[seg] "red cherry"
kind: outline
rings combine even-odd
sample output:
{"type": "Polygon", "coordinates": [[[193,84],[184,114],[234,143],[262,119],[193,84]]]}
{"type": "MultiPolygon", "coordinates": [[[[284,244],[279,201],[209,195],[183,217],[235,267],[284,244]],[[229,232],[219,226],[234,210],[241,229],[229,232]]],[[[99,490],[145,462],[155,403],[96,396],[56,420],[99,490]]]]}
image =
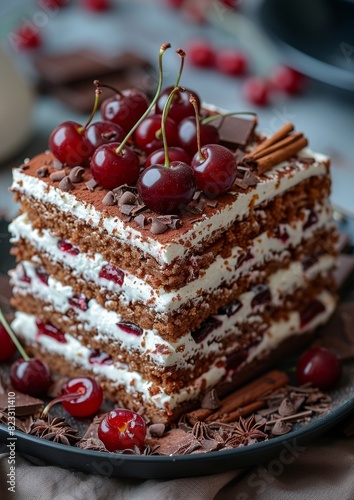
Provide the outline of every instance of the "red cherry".
{"type": "Polygon", "coordinates": [[[301,355],[296,366],[296,377],[298,384],[310,383],[314,386],[325,391],[333,389],[338,383],[342,373],[342,368],[340,359],[335,353],[326,348],[321,347],[317,348],[310,348],[301,355]]]}
{"type": "Polygon", "coordinates": [[[98,429],[98,436],[108,450],[112,452],[127,449],[133,449],[136,445],[139,449],[143,448],[146,435],[146,424],[143,418],[138,414],[126,409],[114,409],[108,413],[100,423],[98,429]]]}
{"type": "Polygon", "coordinates": [[[182,6],[185,1],[186,0],[165,0],[165,3],[172,8],[177,9],[178,9],[182,6]]]}
{"type": "MultiPolygon", "coordinates": [[[[139,147],[148,154],[163,147],[163,143],[161,129],[161,125],[162,115],[158,114],[155,114],[144,119],[137,128],[134,134],[134,140],[139,147]]],[[[166,130],[167,142],[169,146],[179,146],[178,137],[178,131],[176,123],[168,117],[165,124],[166,130]]]]}
{"type": "Polygon", "coordinates": [[[247,69],[247,60],[244,54],[237,50],[233,49],[221,49],[216,54],[216,65],[217,69],[223,73],[234,76],[239,76],[245,74],[247,69]]]}
{"type": "MultiPolygon", "coordinates": [[[[169,160],[174,162],[178,161],[184,163],[190,164],[191,158],[185,150],[179,147],[168,147],[169,160]]],[[[165,151],[163,147],[151,153],[147,158],[145,162],[145,168],[146,168],[152,165],[159,164],[165,164],[165,151]]]]}
{"type": "Polygon", "coordinates": [[[26,360],[22,358],[18,358],[12,365],[10,369],[10,379],[12,384],[15,389],[23,393],[33,396],[37,396],[45,394],[52,382],[49,368],[46,363],[38,359],[32,359],[26,360]]]}
{"type": "Polygon", "coordinates": [[[187,164],[180,162],[172,162],[169,167],[162,165],[153,165],[144,170],[138,181],[138,190],[141,197],[146,206],[157,213],[164,214],[172,214],[178,212],[191,201],[195,191],[195,181],[192,169],[187,164]]]}
{"type": "MultiPolygon", "coordinates": [[[[194,109],[192,105],[189,100],[189,94],[192,93],[195,97],[197,102],[198,110],[200,110],[200,99],[196,93],[187,89],[183,92],[175,92],[168,113],[168,117],[173,120],[177,124],[181,122],[185,118],[189,116],[194,116],[194,109]]],[[[174,88],[172,86],[166,88],[160,95],[157,101],[156,106],[156,113],[161,114],[168,98],[174,88]]]]}
{"type": "Polygon", "coordinates": [[[128,89],[122,91],[122,92],[104,100],[100,108],[102,117],[105,120],[113,122],[122,127],[125,133],[128,133],[148,108],[150,103],[146,95],[141,91],[134,89],[128,89]]]}
{"type": "Polygon", "coordinates": [[[105,264],[101,269],[99,274],[99,278],[103,278],[113,282],[119,286],[122,286],[124,281],[124,272],[120,269],[118,267],[114,266],[111,264],[105,264]]]}
{"type": "Polygon", "coordinates": [[[264,106],[268,104],[268,97],[269,91],[267,83],[263,79],[256,77],[252,77],[247,79],[243,87],[243,93],[246,100],[255,105],[264,106]]]}
{"type": "Polygon", "coordinates": [[[194,66],[201,67],[213,67],[215,64],[215,53],[210,43],[206,40],[201,39],[197,39],[189,42],[188,49],[189,60],[194,66]]]}
{"type": "Polygon", "coordinates": [[[64,164],[71,166],[80,165],[85,167],[88,163],[90,158],[94,151],[93,147],[85,137],[85,128],[79,124],[72,121],[66,121],[53,130],[49,139],[49,148],[56,158],[64,164]]]}
{"type": "MultiPolygon", "coordinates": [[[[183,120],[179,125],[178,130],[179,141],[182,148],[184,149],[192,156],[195,154],[198,148],[197,141],[197,130],[196,121],[195,117],[188,117],[183,120]]],[[[208,144],[215,144],[219,143],[219,134],[217,128],[210,124],[206,124],[200,123],[200,140],[201,146],[208,144]]]]}
{"type": "Polygon", "coordinates": [[[95,151],[99,146],[112,142],[121,142],[124,138],[126,134],[125,133],[121,126],[109,121],[98,121],[91,124],[85,131],[85,138],[95,151]]]}
{"type": "Polygon", "coordinates": [[[271,76],[271,80],[274,85],[277,89],[281,90],[289,94],[295,95],[302,91],[305,82],[305,78],[302,74],[291,68],[286,66],[278,66],[274,71],[271,76]]]}
{"type": "Polygon", "coordinates": [[[101,186],[107,189],[113,189],[124,184],[133,185],[135,184],[138,178],[140,170],[140,162],[138,156],[130,147],[126,146],[123,147],[122,151],[117,152],[120,143],[110,143],[100,146],[94,153],[91,160],[91,169],[93,177],[101,186]]]}
{"type": "Polygon", "coordinates": [[[0,352],[0,360],[1,362],[9,360],[15,353],[17,349],[15,345],[9,336],[2,324],[0,324],[0,343],[1,347],[0,352]]]}
{"type": "Polygon", "coordinates": [[[38,29],[33,25],[27,21],[17,28],[16,32],[12,36],[11,40],[18,50],[31,50],[39,47],[42,43],[42,39],[38,29]]]}
{"type": "Polygon", "coordinates": [[[195,175],[197,188],[201,190],[208,197],[213,198],[230,190],[236,177],[237,170],[237,166],[235,158],[231,151],[221,145],[213,144],[201,147],[201,154],[197,152],[192,160],[191,165],[195,175]]]}
{"type": "MultiPolygon", "coordinates": [[[[90,416],[96,413],[99,409],[102,403],[103,397],[103,392],[101,386],[93,379],[89,377],[78,377],[69,380],[65,385],[62,391],[62,395],[64,396],[72,394],[77,394],[81,395],[72,399],[62,401],[62,404],[66,411],[72,416],[81,418],[90,416]]],[[[59,401],[61,396],[60,395],[58,399],[59,401]]]]}
{"type": "Polygon", "coordinates": [[[81,0],[81,2],[82,6],[88,10],[95,12],[102,12],[107,10],[111,8],[111,2],[108,0],[81,0]]]}

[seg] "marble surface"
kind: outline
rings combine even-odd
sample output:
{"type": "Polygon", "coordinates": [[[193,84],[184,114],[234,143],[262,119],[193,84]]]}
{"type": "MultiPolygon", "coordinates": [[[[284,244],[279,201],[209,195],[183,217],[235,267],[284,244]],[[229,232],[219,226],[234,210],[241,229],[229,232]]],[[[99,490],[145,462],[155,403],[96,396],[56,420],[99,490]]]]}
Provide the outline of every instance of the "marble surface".
{"type": "MultiPolygon", "coordinates": [[[[353,144],[354,93],[341,91],[312,80],[303,95],[292,98],[276,95],[267,108],[256,108],[243,101],[241,89],[244,80],[225,76],[215,71],[195,69],[186,63],[181,84],[198,91],[203,100],[231,110],[254,110],[258,112],[260,128],[269,134],[280,127],[283,122],[291,121],[310,138],[310,147],[331,156],[333,168],[333,204],[344,212],[354,216],[354,203],[353,188],[354,168],[352,164],[353,144]]],[[[45,42],[44,48],[49,51],[68,50],[73,47],[89,46],[108,53],[129,48],[141,52],[153,62],[157,61],[158,49],[161,43],[169,41],[174,48],[187,48],[189,39],[201,36],[206,37],[217,47],[240,46],[242,42],[232,35],[221,28],[205,25],[200,26],[187,23],[179,13],[167,8],[162,0],[120,0],[113,11],[99,15],[83,11],[76,2],[49,17],[41,29],[45,42]]],[[[41,96],[37,98],[33,113],[32,138],[15,159],[0,166],[0,214],[9,218],[13,217],[17,209],[8,190],[11,180],[11,167],[46,148],[48,137],[52,129],[62,121],[72,119],[83,123],[86,117],[77,114],[53,98],[41,96]]],[[[0,22],[2,45],[10,54],[18,66],[31,78],[30,54],[15,54],[9,43],[8,35],[16,19],[23,17],[30,20],[37,19],[41,8],[32,6],[35,2],[15,0],[6,6],[0,5],[0,22]]],[[[165,73],[165,84],[171,84],[175,81],[179,60],[171,49],[164,57],[165,73]]],[[[250,0],[245,11],[251,16],[259,0],[250,0]]],[[[270,61],[281,57],[271,50],[266,56],[270,61]]],[[[253,47],[252,53],[258,50],[253,47]]],[[[0,122],[0,126],[7,126],[0,122]]]]}

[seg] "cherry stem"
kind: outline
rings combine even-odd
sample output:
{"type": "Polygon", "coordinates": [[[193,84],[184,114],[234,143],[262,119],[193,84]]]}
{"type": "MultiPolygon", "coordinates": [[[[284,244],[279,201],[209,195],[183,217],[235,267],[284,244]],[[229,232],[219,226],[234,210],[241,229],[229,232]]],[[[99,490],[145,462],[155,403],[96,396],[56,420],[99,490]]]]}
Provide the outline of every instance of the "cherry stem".
{"type": "Polygon", "coordinates": [[[52,407],[56,404],[65,401],[69,401],[73,399],[77,399],[83,395],[83,393],[76,392],[76,393],[67,394],[59,396],[48,403],[46,407],[44,409],[41,414],[41,418],[45,418],[49,412],[52,407]]]}
{"type": "Polygon", "coordinates": [[[99,80],[94,80],[94,82],[93,82],[96,87],[105,88],[106,88],[113,91],[115,93],[121,97],[123,97],[124,96],[122,92],[116,88],[110,85],[101,83],[99,80]]]}
{"type": "Polygon", "coordinates": [[[91,122],[95,115],[98,108],[100,98],[101,90],[97,84],[95,91],[95,98],[93,108],[90,116],[88,120],[84,126],[79,128],[77,132],[81,133],[86,130],[88,126],[91,122]]]}
{"type": "Polygon", "coordinates": [[[140,124],[148,115],[152,109],[156,102],[158,98],[161,91],[163,80],[163,76],[162,57],[164,53],[167,49],[171,47],[171,43],[165,43],[161,45],[158,58],[159,70],[159,77],[158,86],[154,97],[149,106],[145,112],[128,133],[116,150],[116,154],[120,154],[129,139],[134,132],[140,124]]]}
{"type": "Polygon", "coordinates": [[[205,159],[203,155],[201,150],[200,129],[200,123],[198,106],[196,98],[193,94],[190,94],[189,99],[189,100],[193,106],[195,112],[196,124],[196,129],[197,147],[200,161],[203,162],[205,159]]]}
{"type": "Polygon", "coordinates": [[[249,115],[257,117],[257,113],[248,111],[243,111],[239,112],[236,112],[220,113],[213,115],[207,117],[202,120],[202,125],[207,124],[218,118],[223,118],[228,116],[243,115],[249,115]]]}
{"type": "Polygon", "coordinates": [[[180,63],[180,67],[179,71],[175,85],[175,87],[178,87],[183,70],[184,66],[184,62],[186,55],[186,53],[180,48],[176,50],[176,53],[180,56],[181,60],[180,63]]]}
{"type": "Polygon", "coordinates": [[[170,160],[169,156],[167,140],[166,131],[166,122],[171,104],[174,97],[177,92],[184,92],[185,90],[184,88],[176,86],[171,92],[164,106],[162,114],[161,125],[161,130],[165,156],[165,164],[164,162],[165,167],[169,168],[170,166],[170,160]]]}
{"type": "Polygon", "coordinates": [[[8,323],[0,307],[0,323],[2,324],[12,341],[14,343],[20,354],[25,361],[29,361],[31,359],[30,358],[27,354],[22,346],[14,333],[8,323]]]}

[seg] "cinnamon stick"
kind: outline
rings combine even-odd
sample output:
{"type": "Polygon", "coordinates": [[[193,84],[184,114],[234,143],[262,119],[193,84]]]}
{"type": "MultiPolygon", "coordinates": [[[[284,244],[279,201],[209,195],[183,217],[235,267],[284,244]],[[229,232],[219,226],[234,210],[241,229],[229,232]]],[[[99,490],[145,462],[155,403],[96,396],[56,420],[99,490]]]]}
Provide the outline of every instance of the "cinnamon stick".
{"type": "Polygon", "coordinates": [[[253,161],[253,160],[257,160],[266,156],[283,148],[288,146],[290,144],[297,141],[299,138],[303,137],[303,133],[299,132],[290,135],[278,142],[270,146],[255,153],[253,152],[248,155],[248,158],[253,161]]]}
{"type": "Polygon", "coordinates": [[[261,175],[268,170],[272,168],[283,161],[288,159],[302,149],[308,145],[308,141],[305,137],[301,136],[296,141],[292,142],[286,146],[279,149],[259,159],[254,162],[257,168],[257,173],[261,175]]]}
{"type": "MultiPolygon", "coordinates": [[[[242,417],[246,417],[259,410],[266,406],[266,400],[259,400],[261,401],[256,401],[250,404],[236,410],[230,413],[227,413],[218,418],[218,422],[227,423],[233,422],[242,416],[242,417]]],[[[214,416],[212,415],[206,419],[207,424],[208,423],[215,421],[214,416]]]]}
{"type": "Polygon", "coordinates": [[[294,130],[294,128],[293,124],[289,123],[285,123],[280,129],[267,139],[258,145],[252,152],[247,154],[247,158],[249,155],[253,156],[259,152],[280,141],[286,137],[288,136],[288,134],[294,130]]]}
{"type": "Polygon", "coordinates": [[[258,378],[227,396],[226,398],[222,399],[220,408],[215,412],[212,410],[204,409],[200,409],[187,413],[186,416],[188,420],[191,424],[195,424],[198,421],[211,420],[216,421],[221,418],[226,414],[230,414],[255,402],[262,396],[269,392],[271,392],[285,385],[289,382],[288,376],[283,372],[277,370],[273,370],[258,378]]]}

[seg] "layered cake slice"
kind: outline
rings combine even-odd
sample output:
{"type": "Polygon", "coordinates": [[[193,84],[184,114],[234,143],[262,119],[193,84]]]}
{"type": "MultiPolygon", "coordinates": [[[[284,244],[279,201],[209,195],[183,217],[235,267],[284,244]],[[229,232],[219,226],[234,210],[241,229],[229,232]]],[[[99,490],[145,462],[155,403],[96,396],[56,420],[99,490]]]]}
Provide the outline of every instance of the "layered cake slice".
{"type": "Polygon", "coordinates": [[[110,399],[135,411],[144,409],[146,417],[153,422],[173,421],[184,411],[197,406],[207,390],[214,386],[221,392],[240,384],[305,341],[318,325],[326,321],[335,307],[332,274],[336,258],[334,247],[336,236],[329,199],[330,188],[329,159],[306,148],[307,140],[288,124],[268,139],[255,130],[256,121],[231,117],[219,127],[220,141],[237,157],[238,165],[234,183],[227,192],[210,199],[197,189],[192,200],[177,214],[157,214],[143,204],[136,186],[123,185],[113,189],[105,189],[94,181],[90,168],[65,166],[47,150],[13,171],[12,189],[21,205],[21,213],[10,225],[18,265],[10,274],[13,291],[13,304],[17,310],[12,326],[32,354],[47,361],[54,372],[69,376],[88,374],[99,381],[110,399]]]}

